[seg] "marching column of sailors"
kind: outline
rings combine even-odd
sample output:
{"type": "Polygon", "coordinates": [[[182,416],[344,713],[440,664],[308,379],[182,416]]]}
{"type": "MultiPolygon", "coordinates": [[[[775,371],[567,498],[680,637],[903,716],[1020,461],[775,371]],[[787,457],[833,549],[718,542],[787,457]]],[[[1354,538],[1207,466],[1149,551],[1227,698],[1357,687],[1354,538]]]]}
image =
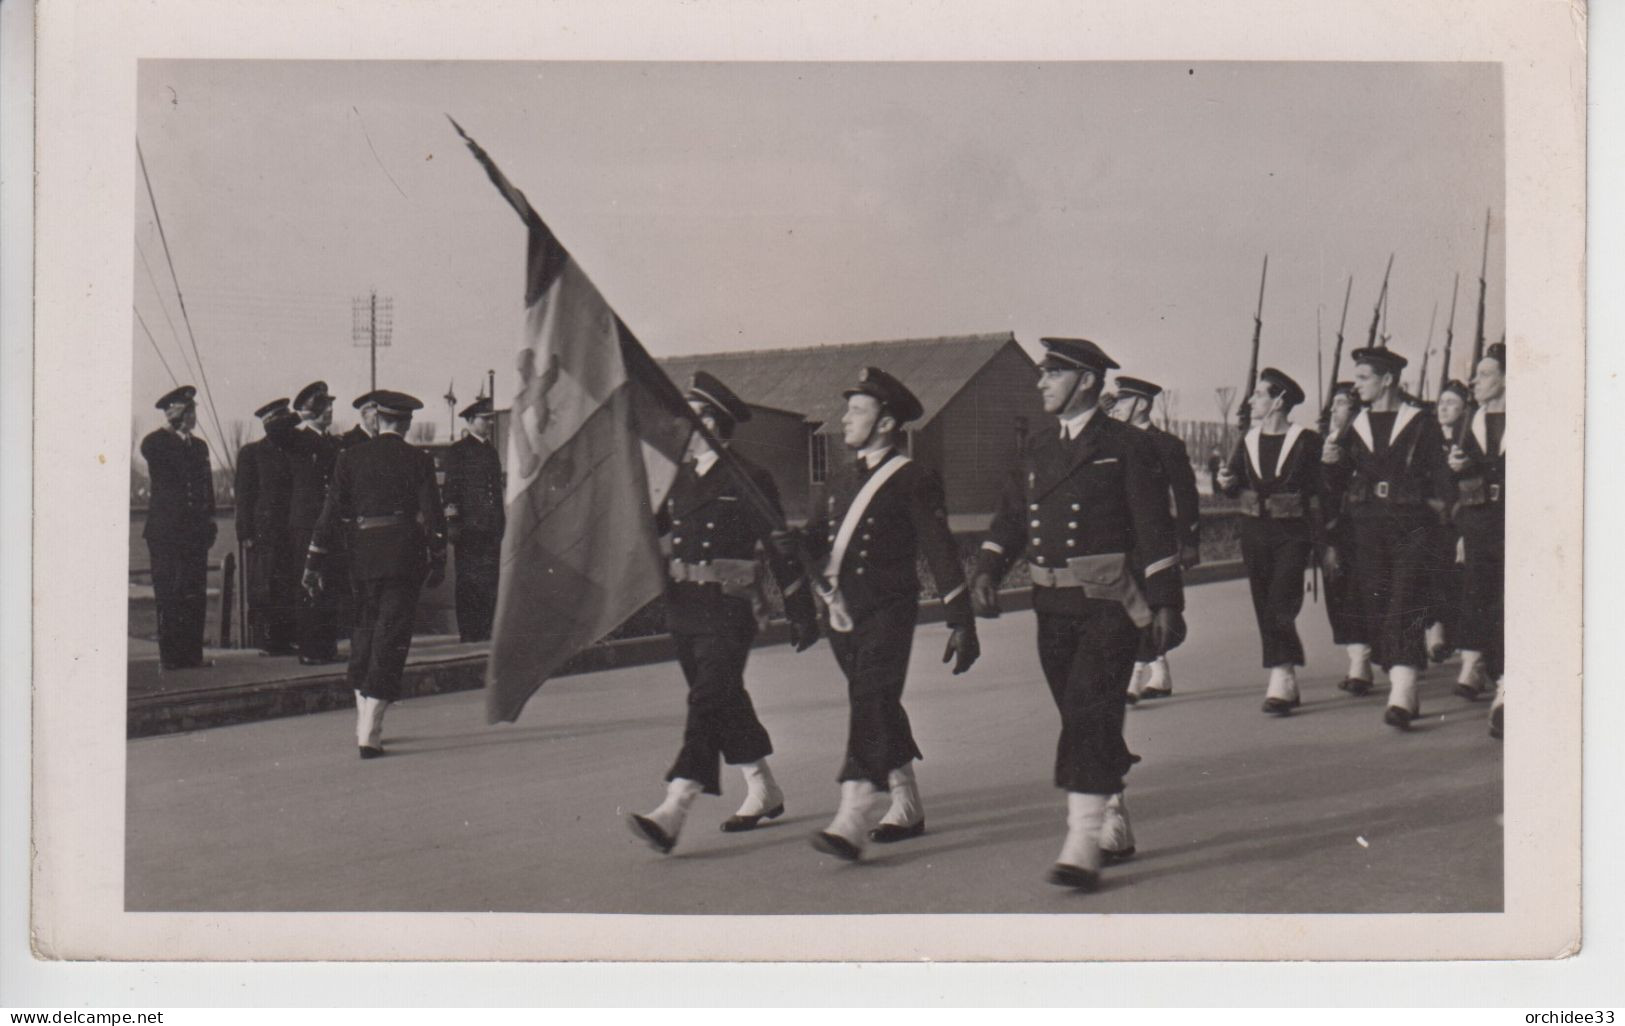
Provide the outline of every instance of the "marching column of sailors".
{"type": "MultiPolygon", "coordinates": [[[[747,793],[723,831],[748,831],[785,813],[784,795],[768,766],[773,741],[755,711],[743,679],[749,648],[765,616],[764,567],[814,587],[789,587],[783,602],[798,653],[825,631],[848,692],[849,718],[836,814],[811,843],[841,860],[859,860],[867,844],[906,841],[926,831],[915,763],[923,758],[901,701],[918,618],[922,556],[946,608],[945,662],[964,673],[980,656],[975,615],[998,615],[998,584],[1017,562],[1025,562],[1038,623],[1037,656],[1060,718],[1053,782],[1066,796],[1064,841],[1049,878],[1063,887],[1094,890],[1103,865],[1136,852],[1123,788],[1136,757],[1123,740],[1126,705],[1173,692],[1166,656],[1185,639],[1182,571],[1200,562],[1195,476],[1183,443],[1149,423],[1157,384],[1119,375],[1115,395],[1104,390],[1113,359],[1087,339],[1046,337],[1037,388],[1056,427],[1028,439],[967,580],[939,478],[898,448],[903,425],[922,416],[921,403],[901,380],[869,366],[843,394],[842,437],[855,466],[804,530],[765,526],[698,432],[655,524],[669,547],[668,618],[688,692],[688,718],[662,803],[627,823],[658,852],[672,851],[695,798],[721,792],[721,764],[740,766],[747,793]]],[[[1240,536],[1267,678],[1263,712],[1284,718],[1298,706],[1304,573],[1317,560],[1325,572],[1327,618],[1350,663],[1340,688],[1358,697],[1373,690],[1375,665],[1388,674],[1385,723],[1405,731],[1419,713],[1418,680],[1426,666],[1460,650],[1459,695],[1476,700],[1494,683],[1490,734],[1504,732],[1505,349],[1489,346],[1469,386],[1450,382],[1431,413],[1399,389],[1406,358],[1385,347],[1355,350],[1353,380],[1335,385],[1326,436],[1290,420],[1306,394],[1285,372],[1265,367],[1249,400],[1253,426],[1211,472],[1217,492],[1242,499],[1240,536]]],[[[322,381],[258,409],[267,437],[244,447],[238,472],[238,536],[248,555],[252,639],[267,652],[319,663],[335,659],[339,596],[347,596],[360,757],[381,756],[383,711],[398,697],[418,594],[443,578],[448,530],[458,558],[458,616],[465,641],[489,636],[502,517],[502,467],[490,445],[493,411],[487,399],[461,411],[471,430],[451,451],[443,495],[431,456],[404,441],[419,400],[382,390],[355,399],[362,423],[337,439],[329,434],[333,401],[322,381]]],[[[215,521],[207,445],[195,436],[195,390],[183,386],[158,400],[168,422],[141,442],[154,485],[147,528],[165,669],[201,666],[204,578],[215,521]]],[[[727,444],[751,409],[713,374],[698,373],[686,392],[692,411],[782,523],[773,476],[727,444]]]]}

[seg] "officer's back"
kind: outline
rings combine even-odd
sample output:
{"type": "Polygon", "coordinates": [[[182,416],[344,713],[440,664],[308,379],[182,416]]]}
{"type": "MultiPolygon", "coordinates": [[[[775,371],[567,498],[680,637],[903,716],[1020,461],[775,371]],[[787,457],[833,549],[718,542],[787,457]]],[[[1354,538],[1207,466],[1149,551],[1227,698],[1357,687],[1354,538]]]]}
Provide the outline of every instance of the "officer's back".
{"type": "Polygon", "coordinates": [[[337,514],[355,519],[353,566],[357,579],[422,576],[427,567],[428,537],[442,535],[443,527],[433,457],[392,432],[381,435],[341,452],[335,472],[337,514]]]}

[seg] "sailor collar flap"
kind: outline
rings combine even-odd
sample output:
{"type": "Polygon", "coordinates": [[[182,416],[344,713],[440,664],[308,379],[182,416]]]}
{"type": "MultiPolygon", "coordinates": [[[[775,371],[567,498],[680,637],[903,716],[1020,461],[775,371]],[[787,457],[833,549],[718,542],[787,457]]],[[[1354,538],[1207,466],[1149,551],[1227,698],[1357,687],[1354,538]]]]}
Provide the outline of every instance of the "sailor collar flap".
{"type": "MultiPolygon", "coordinates": [[[[1421,412],[1419,407],[1406,403],[1398,409],[1388,443],[1388,449],[1394,448],[1411,421],[1421,412]]],[[[1370,423],[1369,410],[1361,410],[1351,426],[1369,451],[1375,455],[1377,451],[1370,423]]]]}

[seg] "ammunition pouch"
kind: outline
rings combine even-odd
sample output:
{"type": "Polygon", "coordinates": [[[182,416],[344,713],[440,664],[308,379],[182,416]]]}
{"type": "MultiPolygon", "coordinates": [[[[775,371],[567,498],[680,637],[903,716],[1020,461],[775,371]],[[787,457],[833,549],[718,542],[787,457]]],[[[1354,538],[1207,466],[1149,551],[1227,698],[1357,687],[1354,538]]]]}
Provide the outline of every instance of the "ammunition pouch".
{"type": "Polygon", "coordinates": [[[1502,498],[1502,484],[1488,482],[1481,476],[1458,480],[1458,505],[1465,507],[1477,507],[1500,502],[1502,498]]]}
{"type": "Polygon", "coordinates": [[[1307,503],[1303,495],[1298,492],[1275,493],[1261,498],[1257,493],[1249,490],[1242,495],[1243,510],[1246,515],[1274,519],[1291,519],[1302,518],[1308,515],[1307,503]]]}
{"type": "Polygon", "coordinates": [[[1142,590],[1129,567],[1127,555],[1123,553],[1105,553],[1069,558],[1064,567],[1048,568],[1034,564],[1029,566],[1029,573],[1034,587],[1063,588],[1080,587],[1086,597],[1118,602],[1137,627],[1147,627],[1152,621],[1151,610],[1142,590]]]}

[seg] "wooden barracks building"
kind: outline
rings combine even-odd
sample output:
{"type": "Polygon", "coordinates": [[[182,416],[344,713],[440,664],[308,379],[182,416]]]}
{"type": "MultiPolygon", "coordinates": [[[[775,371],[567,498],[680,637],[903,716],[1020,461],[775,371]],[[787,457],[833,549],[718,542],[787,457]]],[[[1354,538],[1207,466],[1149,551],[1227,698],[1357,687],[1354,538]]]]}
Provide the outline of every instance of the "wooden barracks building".
{"type": "Polygon", "coordinates": [[[659,361],[681,388],[693,372],[702,369],[716,375],[752,407],[753,419],[740,427],[733,443],[741,452],[773,471],[789,520],[806,520],[839,476],[852,473],[853,458],[842,443],[842,391],[854,383],[862,366],[876,366],[903,381],[920,398],[924,416],[908,425],[906,448],[912,457],[935,470],[943,481],[955,530],[984,529],[1004,480],[1029,431],[1044,420],[1036,384],[1038,369],[1010,332],[987,334],[743,351],[676,357],[659,361]]]}

